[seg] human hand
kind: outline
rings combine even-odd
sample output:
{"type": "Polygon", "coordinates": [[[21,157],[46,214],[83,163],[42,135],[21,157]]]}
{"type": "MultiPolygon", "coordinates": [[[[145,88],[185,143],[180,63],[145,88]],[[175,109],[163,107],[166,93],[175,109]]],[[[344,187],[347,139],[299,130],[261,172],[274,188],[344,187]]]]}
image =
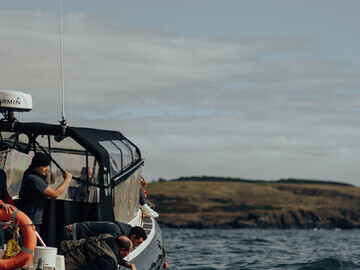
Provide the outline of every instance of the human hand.
{"type": "Polygon", "coordinates": [[[147,186],[147,182],[142,176],[141,178],[141,182],[140,180],[141,184],[142,187],[146,187],[147,186]]]}
{"type": "Polygon", "coordinates": [[[70,172],[66,171],[63,173],[63,176],[64,180],[69,180],[69,182],[72,178],[72,174],[70,172]]]}
{"type": "Polygon", "coordinates": [[[4,209],[5,209],[6,214],[7,213],[11,213],[9,212],[14,211],[16,210],[16,207],[10,204],[4,203],[0,206],[4,209]]]}
{"type": "Polygon", "coordinates": [[[129,268],[133,270],[136,270],[136,268],[134,264],[127,262],[126,262],[124,266],[127,268],[129,268]]]}

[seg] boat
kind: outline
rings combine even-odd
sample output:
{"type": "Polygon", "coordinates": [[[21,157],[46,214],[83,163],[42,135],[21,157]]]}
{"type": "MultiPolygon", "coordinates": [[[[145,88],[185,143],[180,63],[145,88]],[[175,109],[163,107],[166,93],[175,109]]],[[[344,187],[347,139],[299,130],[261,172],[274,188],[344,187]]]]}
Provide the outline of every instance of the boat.
{"type": "Polygon", "coordinates": [[[72,173],[73,179],[63,194],[56,199],[46,199],[41,232],[41,237],[47,246],[56,247],[60,241],[60,232],[65,225],[83,221],[119,221],[144,228],[148,237],[142,244],[131,252],[125,259],[134,264],[138,270],[162,269],[165,263],[165,247],[161,229],[154,218],[144,216],[139,205],[139,189],[144,161],[139,148],[119,131],[98,129],[93,128],[68,126],[62,120],[60,124],[51,124],[36,122],[20,122],[15,118],[14,113],[32,111],[32,96],[19,91],[2,91],[0,93],[0,112],[4,115],[0,122],[0,151],[3,156],[2,169],[7,173],[7,185],[9,194],[15,198],[19,193],[23,172],[28,168],[35,151],[40,151],[48,154],[52,161],[46,181],[50,187],[56,188],[63,180],[62,175],[65,170],[72,173]]]}

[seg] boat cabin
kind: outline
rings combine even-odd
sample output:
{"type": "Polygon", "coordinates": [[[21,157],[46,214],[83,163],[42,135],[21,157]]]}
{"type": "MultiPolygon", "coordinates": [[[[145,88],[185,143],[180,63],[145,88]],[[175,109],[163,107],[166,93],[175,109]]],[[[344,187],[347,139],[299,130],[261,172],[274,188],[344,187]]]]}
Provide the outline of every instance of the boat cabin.
{"type": "Polygon", "coordinates": [[[139,217],[139,191],[141,172],[143,162],[140,151],[132,142],[119,132],[115,131],[37,123],[20,123],[13,116],[13,110],[6,107],[6,101],[1,98],[0,109],[5,117],[0,121],[0,152],[3,158],[0,167],[6,172],[8,192],[15,199],[19,192],[23,174],[30,164],[35,152],[41,151],[47,153],[52,160],[46,182],[54,189],[63,181],[62,175],[65,170],[73,173],[73,178],[63,194],[55,200],[48,198],[49,202],[45,204],[43,223],[41,230],[41,236],[48,245],[56,245],[59,241],[59,234],[64,225],[80,221],[120,221],[128,223],[139,217]]]}

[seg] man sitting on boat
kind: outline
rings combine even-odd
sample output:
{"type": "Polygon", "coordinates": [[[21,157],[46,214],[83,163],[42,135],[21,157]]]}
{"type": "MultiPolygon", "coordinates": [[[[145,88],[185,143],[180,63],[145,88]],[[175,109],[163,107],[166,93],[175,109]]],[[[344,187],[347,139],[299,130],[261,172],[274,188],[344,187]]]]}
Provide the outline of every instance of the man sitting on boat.
{"type": "Polygon", "coordinates": [[[106,233],[111,235],[115,237],[123,236],[127,236],[131,241],[134,248],[138,246],[148,238],[143,228],[137,226],[133,227],[126,223],[115,221],[116,222],[100,221],[93,221],[89,222],[80,222],[68,225],[64,227],[63,234],[63,240],[76,240],[84,238],[88,238],[102,234],[106,233]]]}
{"type": "Polygon", "coordinates": [[[129,254],[132,249],[132,242],[126,236],[114,237],[108,234],[102,234],[100,235],[86,239],[63,241],[60,246],[60,253],[65,257],[65,266],[66,270],[116,270],[119,264],[120,265],[136,270],[135,265],[123,260],[129,254]]]}

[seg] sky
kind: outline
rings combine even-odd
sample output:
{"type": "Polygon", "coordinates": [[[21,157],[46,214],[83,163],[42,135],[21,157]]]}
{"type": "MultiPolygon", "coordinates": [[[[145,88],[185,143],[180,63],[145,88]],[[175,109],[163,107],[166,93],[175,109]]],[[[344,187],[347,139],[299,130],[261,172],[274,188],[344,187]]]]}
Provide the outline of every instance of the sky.
{"type": "MultiPolygon", "coordinates": [[[[184,176],[219,176],[252,179],[274,180],[289,178],[331,180],[360,185],[360,31],[358,15],[360,1],[310,0],[293,1],[267,0],[153,0],[143,1],[103,0],[62,0],[63,73],[65,94],[65,114],[69,125],[118,130],[139,147],[145,160],[143,175],[149,180],[172,179],[184,176]]],[[[33,96],[33,110],[29,113],[21,113],[16,116],[21,121],[40,121],[56,124],[62,113],[60,45],[59,0],[0,0],[0,90],[20,90],[33,96]]]]}

